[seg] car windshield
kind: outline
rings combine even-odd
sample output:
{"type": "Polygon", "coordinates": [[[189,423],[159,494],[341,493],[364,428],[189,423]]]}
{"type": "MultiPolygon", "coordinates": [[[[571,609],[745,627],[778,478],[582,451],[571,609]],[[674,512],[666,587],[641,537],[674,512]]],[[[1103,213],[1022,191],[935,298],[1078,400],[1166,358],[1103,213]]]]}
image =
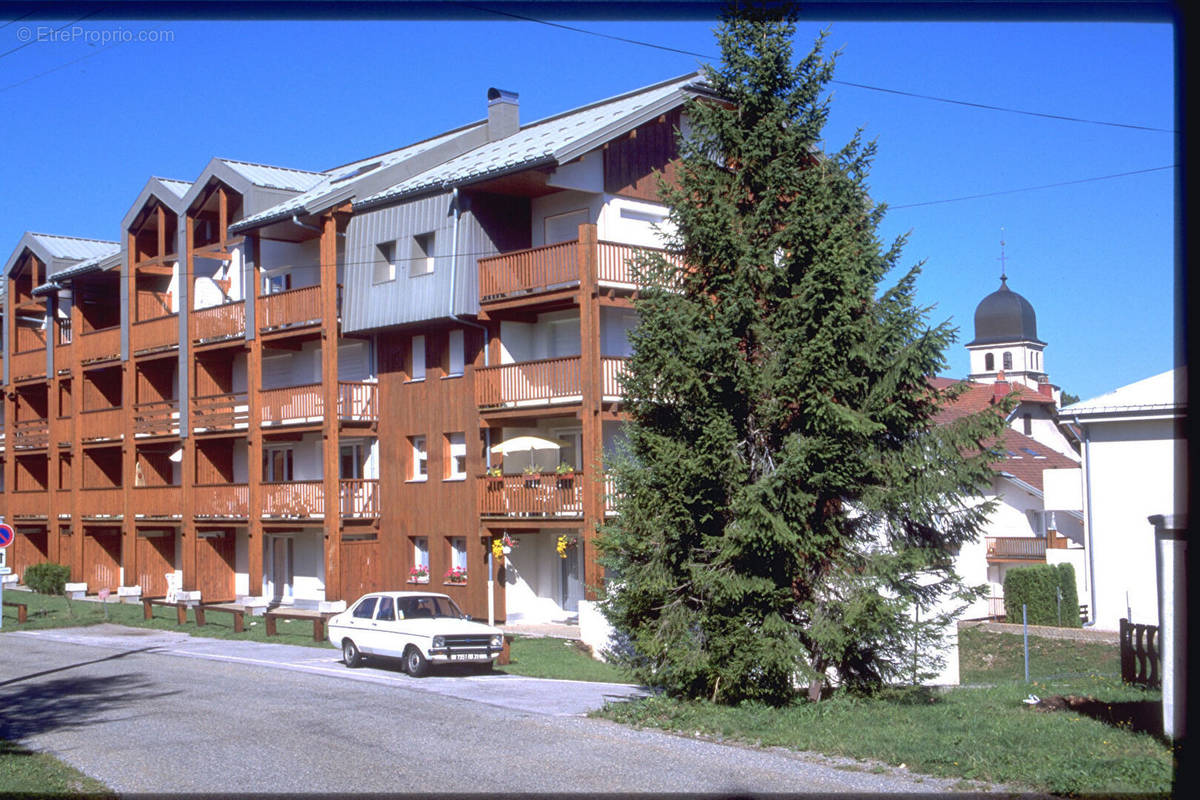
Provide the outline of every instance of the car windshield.
{"type": "Polygon", "coordinates": [[[433,618],[462,618],[462,613],[456,605],[450,598],[435,596],[412,597],[398,598],[397,604],[402,617],[406,619],[433,618]]]}

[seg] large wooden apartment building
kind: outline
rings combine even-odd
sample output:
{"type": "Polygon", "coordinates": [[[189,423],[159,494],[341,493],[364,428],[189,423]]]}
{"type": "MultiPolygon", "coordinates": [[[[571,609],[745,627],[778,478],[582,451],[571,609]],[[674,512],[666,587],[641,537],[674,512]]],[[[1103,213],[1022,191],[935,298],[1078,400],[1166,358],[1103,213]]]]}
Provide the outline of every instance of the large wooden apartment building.
{"type": "Polygon", "coordinates": [[[487,614],[490,563],[497,620],[567,618],[601,577],[591,545],[595,527],[610,511],[602,464],[621,438],[621,371],[634,321],[629,256],[661,242],[656,227],[668,215],[657,194],[657,173],[671,171],[683,103],[704,88],[692,74],[522,126],[515,94],[490,89],[486,119],[397,150],[318,173],[214,158],[192,182],[150,178],[111,242],[26,233],[8,259],[3,278],[3,464],[0,514],[18,533],[8,557],[16,575],[40,560],[64,563],[88,590],[154,597],[175,589],[199,593],[200,600],[327,607],[370,590],[425,584],[453,595],[470,614],[487,614]],[[503,559],[489,561],[493,540],[506,536],[517,546],[503,559]]]}

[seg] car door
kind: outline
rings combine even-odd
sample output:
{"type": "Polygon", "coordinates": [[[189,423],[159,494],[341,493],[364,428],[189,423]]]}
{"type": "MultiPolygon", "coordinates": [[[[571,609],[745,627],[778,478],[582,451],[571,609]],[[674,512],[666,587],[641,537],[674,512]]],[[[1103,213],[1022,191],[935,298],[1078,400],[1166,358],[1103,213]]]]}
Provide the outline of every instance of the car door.
{"type": "Polygon", "coordinates": [[[400,658],[403,654],[403,649],[402,637],[398,631],[395,598],[389,594],[380,596],[375,618],[373,622],[372,635],[374,640],[375,654],[400,658]]]}
{"type": "Polygon", "coordinates": [[[375,628],[374,617],[379,598],[375,596],[368,596],[360,600],[346,620],[348,630],[342,634],[343,638],[351,638],[362,653],[374,653],[375,639],[375,628]]]}

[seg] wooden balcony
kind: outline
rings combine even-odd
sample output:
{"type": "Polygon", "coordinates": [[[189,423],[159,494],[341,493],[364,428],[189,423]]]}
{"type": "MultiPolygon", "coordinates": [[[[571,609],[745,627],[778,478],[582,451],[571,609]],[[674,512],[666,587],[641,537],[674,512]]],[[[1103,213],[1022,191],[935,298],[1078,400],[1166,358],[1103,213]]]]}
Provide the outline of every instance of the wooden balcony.
{"type": "Polygon", "coordinates": [[[180,486],[143,486],[133,488],[132,504],[134,516],[138,518],[155,519],[172,519],[181,517],[182,503],[182,490],[180,486]]]}
{"type": "MultiPolygon", "coordinates": [[[[484,304],[578,286],[580,282],[579,241],[570,241],[478,259],[480,301],[484,304]]],[[[640,253],[665,251],[610,242],[598,242],[595,257],[597,268],[597,279],[600,284],[630,289],[636,288],[629,262],[640,253]]]]}
{"type": "Polygon", "coordinates": [[[96,362],[121,359],[121,347],[120,326],[115,326],[102,329],[83,332],[73,346],[79,348],[79,355],[81,363],[85,365],[96,362]]]}
{"type": "Polygon", "coordinates": [[[1046,555],[1046,542],[1045,538],[1025,537],[986,537],[987,558],[989,562],[1035,562],[1044,563],[1046,555]]]}
{"type": "Polygon", "coordinates": [[[107,409],[93,410],[85,410],[79,414],[80,436],[83,442],[109,441],[122,440],[124,433],[125,425],[124,410],[121,406],[107,409]]]}
{"type": "Polygon", "coordinates": [[[191,406],[192,420],[192,430],[197,433],[225,431],[247,428],[249,416],[248,393],[232,393],[193,397],[191,406]]]}
{"type": "Polygon", "coordinates": [[[261,318],[258,322],[259,331],[266,332],[315,325],[322,323],[321,298],[321,286],[315,285],[261,296],[259,307],[261,318]]]}
{"type": "Polygon", "coordinates": [[[124,489],[119,488],[82,488],[79,492],[79,511],[82,518],[89,519],[118,519],[123,517],[124,509],[124,489]]]}
{"type": "Polygon", "coordinates": [[[274,482],[262,484],[262,517],[276,519],[323,519],[325,502],[324,485],[322,480],[309,481],[274,482]]]}
{"type": "Polygon", "coordinates": [[[175,400],[169,400],[135,404],[133,424],[135,436],[170,436],[179,434],[179,402],[175,400]]]}
{"type": "Polygon", "coordinates": [[[8,519],[44,519],[48,517],[50,501],[49,492],[44,489],[32,491],[16,491],[6,493],[8,519]]]}
{"type": "MultiPolygon", "coordinates": [[[[477,406],[482,409],[505,407],[523,407],[578,402],[582,399],[581,357],[545,359],[477,368],[475,381],[477,406]]],[[[620,397],[622,391],[616,377],[626,370],[627,358],[603,357],[602,362],[602,394],[607,397],[620,397]]]]}
{"type": "Polygon", "coordinates": [[[10,363],[10,380],[14,381],[36,377],[44,377],[46,373],[46,352],[44,348],[11,354],[10,363]]]}
{"type": "Polygon", "coordinates": [[[249,505],[249,490],[247,484],[208,484],[194,486],[192,491],[194,507],[194,513],[197,518],[225,518],[242,519],[247,518],[249,505]]]}
{"type": "Polygon", "coordinates": [[[369,423],[378,421],[378,387],[377,383],[338,381],[338,419],[347,422],[364,422],[369,423]]]}
{"type": "MultiPolygon", "coordinates": [[[[260,390],[261,422],[264,426],[276,425],[320,423],[325,417],[323,385],[319,383],[284,388],[260,390]]],[[[378,421],[378,387],[376,383],[338,382],[337,415],[339,420],[346,422],[369,423],[378,421]]]]}
{"type": "Polygon", "coordinates": [[[43,417],[15,422],[8,426],[11,439],[11,446],[17,449],[35,449],[49,447],[49,421],[43,417]]]}
{"type": "Polygon", "coordinates": [[[130,349],[136,354],[163,350],[178,346],[179,340],[179,321],[178,314],[172,314],[167,316],[136,322],[131,325],[130,340],[130,349]]]}
{"type": "Polygon", "coordinates": [[[324,418],[323,387],[320,383],[289,387],[260,390],[261,424],[265,426],[291,424],[320,423],[324,418]]]}
{"type": "Polygon", "coordinates": [[[481,476],[482,486],[478,493],[480,515],[486,517],[583,518],[582,487],[585,476],[578,474],[561,476],[552,471],[534,474],[506,475],[497,477],[481,476]]]}
{"type": "MultiPolygon", "coordinates": [[[[325,496],[323,480],[262,483],[262,517],[274,519],[323,519],[325,515],[325,496]]],[[[374,518],[380,515],[379,482],[375,479],[340,480],[339,507],[341,516],[345,518],[374,518]]]]}
{"type": "Polygon", "coordinates": [[[377,518],[380,514],[379,491],[379,481],[375,479],[342,479],[340,483],[340,513],[343,518],[377,518]]]}
{"type": "Polygon", "coordinates": [[[246,314],[245,301],[239,301],[194,311],[191,313],[190,328],[193,341],[199,343],[212,342],[244,336],[245,332],[246,314]]]}

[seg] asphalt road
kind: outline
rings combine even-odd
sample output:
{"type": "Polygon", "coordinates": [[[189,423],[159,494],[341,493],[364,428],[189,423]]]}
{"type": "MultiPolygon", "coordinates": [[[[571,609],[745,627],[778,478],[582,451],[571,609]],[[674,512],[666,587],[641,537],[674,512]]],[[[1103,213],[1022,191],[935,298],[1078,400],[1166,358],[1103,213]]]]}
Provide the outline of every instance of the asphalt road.
{"type": "Polygon", "coordinates": [[[79,629],[0,633],[0,737],[54,755],[121,793],[358,793],[362,792],[483,793],[709,793],[749,795],[778,792],[945,793],[954,782],[893,771],[876,774],[819,756],[739,746],[627,727],[582,716],[610,699],[637,693],[627,685],[542,680],[503,675],[411,678],[394,668],[345,669],[335,650],[194,638],[179,633],[107,626],[79,629]]]}

